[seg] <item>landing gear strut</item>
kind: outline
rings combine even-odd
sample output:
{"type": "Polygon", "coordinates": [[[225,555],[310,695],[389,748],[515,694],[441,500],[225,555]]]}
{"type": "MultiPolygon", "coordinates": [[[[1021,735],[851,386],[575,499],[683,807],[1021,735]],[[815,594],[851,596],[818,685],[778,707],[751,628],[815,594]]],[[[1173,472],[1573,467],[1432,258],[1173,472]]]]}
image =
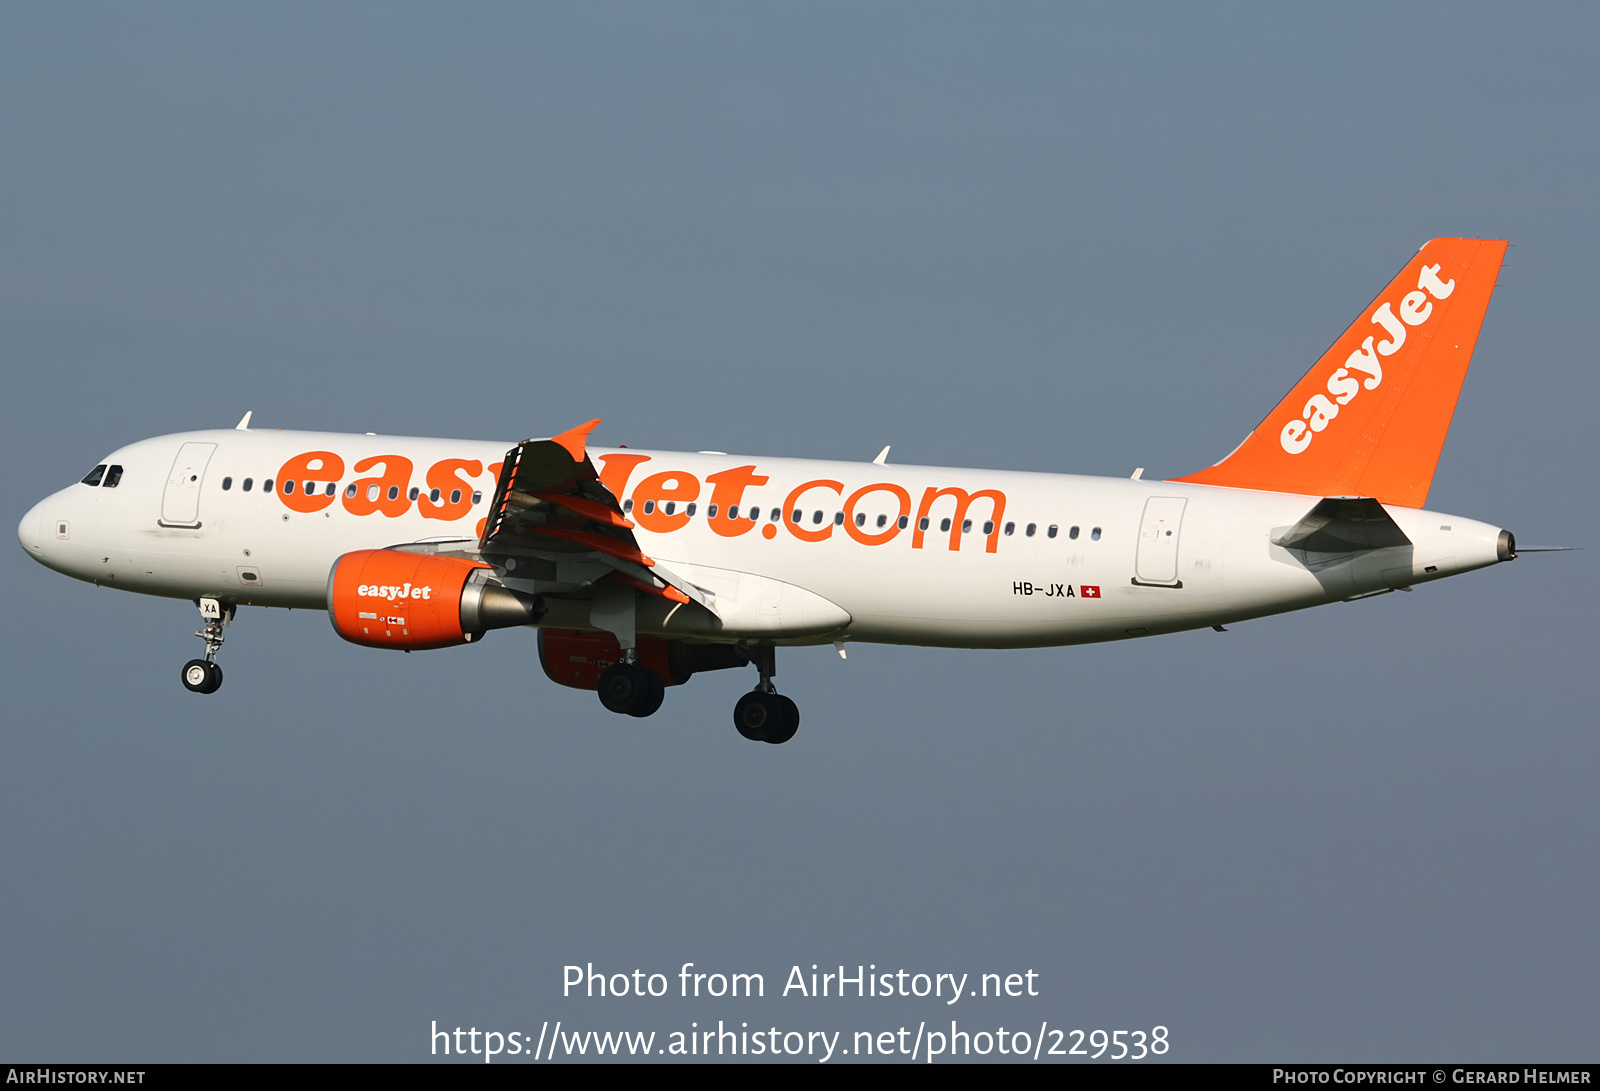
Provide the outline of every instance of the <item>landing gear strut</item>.
{"type": "Polygon", "coordinates": [[[791,699],[777,692],[771,680],[775,673],[775,650],[770,644],[748,648],[751,659],[757,666],[760,677],[756,688],[739,699],[734,708],[734,722],[737,730],[745,739],[780,744],[792,738],[798,729],[800,717],[798,707],[791,699]]]}
{"type": "Polygon", "coordinates": [[[197,601],[203,621],[203,628],[194,634],[205,642],[204,658],[191,660],[184,665],[181,676],[183,684],[189,691],[207,694],[215,692],[222,684],[223,674],[215,659],[225,639],[223,629],[231,623],[236,611],[235,605],[222,603],[214,598],[203,598],[197,601]]]}
{"type": "Polygon", "coordinates": [[[621,660],[606,669],[598,679],[598,694],[603,705],[610,711],[642,718],[650,716],[661,707],[664,696],[664,682],[656,673],[639,663],[636,642],[636,595],[630,587],[612,580],[598,586],[590,611],[591,622],[615,638],[622,652],[621,660]]]}

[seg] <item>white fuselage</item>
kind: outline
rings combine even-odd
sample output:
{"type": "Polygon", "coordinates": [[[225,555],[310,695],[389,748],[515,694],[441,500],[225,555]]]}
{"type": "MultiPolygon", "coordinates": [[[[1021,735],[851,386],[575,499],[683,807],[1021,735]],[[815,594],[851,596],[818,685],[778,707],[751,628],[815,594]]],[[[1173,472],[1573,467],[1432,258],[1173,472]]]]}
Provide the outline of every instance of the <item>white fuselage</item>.
{"type": "MultiPolygon", "coordinates": [[[[1310,556],[1273,545],[1320,497],[1151,481],[1035,473],[589,448],[603,479],[628,506],[641,550],[665,568],[714,594],[725,637],[795,643],[840,640],[969,647],[1049,646],[1124,638],[1202,627],[1413,585],[1496,563],[1500,528],[1419,509],[1385,508],[1413,545],[1341,556],[1310,556]]],[[[73,484],[38,503],[18,526],[22,545],[40,563],[81,580],[147,594],[267,606],[325,608],[330,567],[345,552],[423,541],[477,539],[510,443],[235,429],[156,437],[124,447],[102,461],[123,467],[116,488],[73,484]],[[297,492],[285,496],[280,479],[309,452],[332,452],[339,471],[294,473],[297,492]],[[307,511],[303,477],[312,481],[318,510],[307,511]],[[451,459],[454,477],[429,473],[451,459]]]]}

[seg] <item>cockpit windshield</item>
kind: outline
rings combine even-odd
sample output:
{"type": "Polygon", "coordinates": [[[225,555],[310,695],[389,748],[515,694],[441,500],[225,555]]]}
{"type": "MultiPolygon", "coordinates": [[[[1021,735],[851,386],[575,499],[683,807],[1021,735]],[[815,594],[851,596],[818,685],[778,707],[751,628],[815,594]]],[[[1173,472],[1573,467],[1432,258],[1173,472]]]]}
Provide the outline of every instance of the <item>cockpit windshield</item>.
{"type": "Polygon", "coordinates": [[[97,466],[86,475],[81,481],[82,484],[93,486],[99,486],[107,469],[105,463],[97,466]]]}

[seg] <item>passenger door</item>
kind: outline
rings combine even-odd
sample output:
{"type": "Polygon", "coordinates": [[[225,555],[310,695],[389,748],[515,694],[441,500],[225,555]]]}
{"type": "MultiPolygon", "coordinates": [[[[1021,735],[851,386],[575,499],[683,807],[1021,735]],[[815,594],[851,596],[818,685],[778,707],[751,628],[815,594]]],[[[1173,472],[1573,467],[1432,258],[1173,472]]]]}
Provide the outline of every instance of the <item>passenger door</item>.
{"type": "Polygon", "coordinates": [[[1135,584],[1181,587],[1181,581],[1177,580],[1178,550],[1182,518],[1187,501],[1183,498],[1150,497],[1145,505],[1137,547],[1135,584]]]}
{"type": "Polygon", "coordinates": [[[218,444],[205,442],[186,442],[181,447],[174,461],[163,495],[159,524],[163,526],[195,528],[200,527],[199,510],[200,496],[207,466],[218,444]]]}

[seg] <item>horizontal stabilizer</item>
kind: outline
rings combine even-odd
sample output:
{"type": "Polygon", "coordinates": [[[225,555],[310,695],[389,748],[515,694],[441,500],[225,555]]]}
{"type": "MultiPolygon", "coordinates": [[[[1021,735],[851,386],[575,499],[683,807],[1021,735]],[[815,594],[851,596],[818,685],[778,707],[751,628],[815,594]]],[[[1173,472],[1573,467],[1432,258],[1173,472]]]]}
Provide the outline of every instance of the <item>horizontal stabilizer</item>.
{"type": "Polygon", "coordinates": [[[1321,500],[1304,517],[1273,543],[1282,547],[1318,553],[1344,553],[1411,545],[1410,540],[1378,501],[1373,498],[1332,497],[1321,500]]]}

